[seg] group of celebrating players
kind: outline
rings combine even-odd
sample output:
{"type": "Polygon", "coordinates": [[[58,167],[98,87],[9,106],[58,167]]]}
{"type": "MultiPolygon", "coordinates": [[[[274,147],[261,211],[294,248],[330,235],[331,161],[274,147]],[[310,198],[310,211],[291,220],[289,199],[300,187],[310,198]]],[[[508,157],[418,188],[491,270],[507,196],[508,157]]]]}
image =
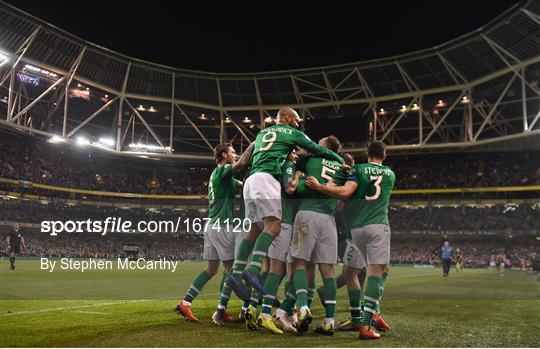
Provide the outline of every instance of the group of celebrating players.
{"type": "Polygon", "coordinates": [[[339,140],[333,136],[322,138],[317,145],[298,128],[298,113],[290,107],[283,107],[278,111],[276,123],[259,132],[255,140],[239,158],[230,142],[221,144],[215,148],[216,167],[210,177],[208,191],[210,221],[204,232],[204,257],[207,262],[206,268],[193,279],[184,298],[177,304],[176,311],[190,321],[198,322],[192,311],[192,304],[206,283],[218,272],[220,262],[225,267],[220,286],[220,299],[212,318],[214,324],[223,325],[227,322],[245,321],[248,329],[256,331],[261,328],[276,334],[306,332],[312,320],[311,307],[315,291],[315,265],[319,270],[324,283],[316,290],[325,310],[325,320],[314,329],[316,333],[333,336],[337,288],[347,285],[351,317],[335,326],[340,330],[359,331],[359,339],[380,339],[380,333],[391,328],[380,315],[380,304],[387,274],[390,256],[390,230],[388,220],[388,204],[395,181],[394,171],[382,164],[386,157],[385,145],[381,142],[372,142],[368,148],[368,162],[355,165],[351,154],[338,155],[341,147],[339,140]],[[243,186],[244,217],[252,223],[247,232],[235,229],[224,223],[233,220],[236,189],[243,186]],[[344,253],[342,275],[335,277],[333,266],[337,263],[338,239],[335,215],[340,209],[347,237],[347,246],[344,253]],[[233,291],[244,303],[239,318],[225,311],[233,291]],[[277,290],[284,279],[285,297],[281,303],[277,299],[277,290]],[[232,176],[245,170],[247,178],[244,183],[232,176]],[[305,156],[298,160],[297,147],[305,151],[305,156]]]}

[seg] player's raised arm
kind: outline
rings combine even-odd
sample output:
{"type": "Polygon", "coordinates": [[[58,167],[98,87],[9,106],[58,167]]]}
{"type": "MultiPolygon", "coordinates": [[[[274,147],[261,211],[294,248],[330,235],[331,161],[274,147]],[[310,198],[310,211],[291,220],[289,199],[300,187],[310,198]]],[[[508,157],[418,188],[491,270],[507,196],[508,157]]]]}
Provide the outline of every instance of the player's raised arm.
{"type": "Polygon", "coordinates": [[[253,152],[254,145],[253,141],[240,157],[237,161],[232,164],[232,172],[235,173],[241,170],[246,167],[249,163],[251,156],[253,152]]]}

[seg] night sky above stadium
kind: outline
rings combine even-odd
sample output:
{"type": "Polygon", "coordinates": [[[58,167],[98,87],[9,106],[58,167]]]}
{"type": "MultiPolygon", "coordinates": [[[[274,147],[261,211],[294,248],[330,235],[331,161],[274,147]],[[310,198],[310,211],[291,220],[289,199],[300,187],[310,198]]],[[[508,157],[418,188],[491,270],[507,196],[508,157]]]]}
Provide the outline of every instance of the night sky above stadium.
{"type": "Polygon", "coordinates": [[[180,68],[222,72],[243,72],[288,69],[345,63],[405,53],[437,45],[481,27],[513,5],[518,0],[440,1],[383,1],[361,2],[361,7],[350,2],[342,2],[332,8],[318,4],[301,7],[278,6],[269,1],[265,6],[254,1],[248,6],[226,1],[226,6],[204,1],[189,5],[179,2],[181,8],[173,9],[172,2],[125,2],[111,7],[114,1],[87,1],[83,2],[63,1],[7,0],[11,4],[86,40],[130,56],[180,68]]]}

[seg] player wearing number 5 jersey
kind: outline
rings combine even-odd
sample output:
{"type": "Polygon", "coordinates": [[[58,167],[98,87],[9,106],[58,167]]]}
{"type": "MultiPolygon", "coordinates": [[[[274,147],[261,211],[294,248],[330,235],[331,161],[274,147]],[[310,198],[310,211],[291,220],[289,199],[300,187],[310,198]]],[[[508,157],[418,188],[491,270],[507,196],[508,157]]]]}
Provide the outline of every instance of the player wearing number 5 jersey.
{"type": "MultiPolygon", "coordinates": [[[[302,198],[295,220],[291,248],[294,266],[293,280],[296,296],[300,305],[299,328],[300,332],[306,330],[312,318],[308,300],[309,286],[307,274],[308,263],[318,264],[325,291],[324,305],[326,314],[324,323],[315,330],[319,334],[332,335],[334,328],[334,316],[336,304],[336,293],[337,289],[333,266],[337,261],[337,230],[334,216],[337,204],[336,199],[306,187],[302,185],[301,180],[298,191],[302,198]]],[[[313,176],[323,183],[331,183],[331,185],[343,185],[347,177],[347,172],[343,170],[340,163],[323,159],[319,157],[312,156],[303,159],[297,163],[297,168],[304,172],[306,176],[313,176]]],[[[319,144],[323,145],[337,152],[340,148],[340,141],[334,136],[322,138],[319,144]]]]}
{"type": "Polygon", "coordinates": [[[237,161],[237,155],[231,143],[222,143],[216,147],[214,153],[217,165],[210,177],[208,187],[208,198],[209,204],[208,215],[209,219],[204,226],[204,249],[203,256],[207,261],[206,269],[197,275],[193,280],[183,300],[177,304],[176,311],[190,321],[199,321],[192,313],[191,305],[204,286],[217,272],[221,261],[224,267],[224,273],[220,289],[221,297],[216,311],[211,318],[215,324],[222,325],[225,320],[233,318],[224,312],[232,291],[222,283],[230,273],[234,259],[235,245],[235,233],[229,223],[234,217],[234,201],[237,188],[242,186],[242,182],[234,178],[233,174],[247,166],[253,149],[253,144],[248,147],[241,158],[237,161]]]}
{"type": "Polygon", "coordinates": [[[368,146],[368,163],[359,164],[354,166],[345,184],[339,188],[320,184],[315,178],[307,178],[306,183],[309,187],[331,196],[345,200],[349,199],[346,204],[352,215],[350,222],[352,240],[365,259],[367,266],[367,285],[364,296],[364,312],[362,318],[362,323],[359,329],[361,339],[377,339],[381,337],[371,325],[373,316],[378,314],[382,292],[387,274],[390,255],[390,229],[388,219],[388,205],[395,182],[395,174],[389,167],[381,165],[386,157],[386,147],[384,143],[376,141],[368,146]]]}
{"type": "Polygon", "coordinates": [[[284,107],[279,110],[277,117],[277,123],[259,132],[256,138],[251,163],[250,175],[245,182],[243,194],[244,198],[246,218],[251,221],[252,227],[240,244],[237,252],[233,270],[233,277],[228,278],[227,282],[242,299],[250,297],[245,286],[241,281],[241,277],[261,294],[266,294],[266,290],[258,277],[262,263],[274,239],[280,232],[282,214],[281,199],[281,186],[279,180],[284,162],[294,147],[301,147],[314,155],[342,164],[343,160],[334,152],[313,142],[302,132],[296,129],[299,117],[296,111],[289,107],[284,107]],[[253,254],[248,265],[249,254],[253,254]]]}

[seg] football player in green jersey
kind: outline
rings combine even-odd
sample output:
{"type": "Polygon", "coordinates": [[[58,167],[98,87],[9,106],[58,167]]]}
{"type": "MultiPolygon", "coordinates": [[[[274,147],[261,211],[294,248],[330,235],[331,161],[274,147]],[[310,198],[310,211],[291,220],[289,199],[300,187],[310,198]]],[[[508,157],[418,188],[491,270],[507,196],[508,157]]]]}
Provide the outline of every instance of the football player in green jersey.
{"type": "MultiPolygon", "coordinates": [[[[233,174],[247,166],[253,149],[253,144],[249,146],[239,159],[233,146],[229,143],[220,143],[215,149],[214,154],[217,165],[210,177],[208,188],[208,199],[209,203],[208,216],[209,220],[204,223],[204,249],[203,256],[207,263],[206,268],[194,278],[184,298],[176,305],[176,311],[190,321],[199,321],[192,313],[191,304],[201,291],[204,286],[218,271],[220,262],[224,265],[224,281],[229,274],[234,260],[235,244],[235,233],[232,228],[232,221],[234,217],[234,201],[237,188],[242,186],[242,182],[234,178],[233,174]]],[[[226,306],[232,290],[224,284],[221,289],[220,301],[216,311],[212,317],[214,323],[220,325],[226,320],[232,320],[232,316],[225,312],[226,306]]]]}
{"type": "Polygon", "coordinates": [[[239,246],[233,267],[233,275],[226,280],[228,284],[241,299],[249,299],[249,294],[246,287],[240,280],[243,279],[261,294],[266,294],[266,289],[258,277],[262,264],[267,252],[275,237],[279,235],[281,228],[282,211],[281,202],[281,186],[279,180],[284,162],[294,147],[300,147],[319,157],[342,164],[343,160],[337,154],[326,148],[319,145],[311,140],[301,131],[296,129],[299,117],[296,111],[289,107],[283,107],[278,111],[277,123],[259,132],[256,138],[252,157],[250,174],[245,183],[243,191],[246,217],[252,224],[251,228],[239,246]],[[251,252],[251,258],[248,265],[248,258],[251,252]]]}
{"type": "Polygon", "coordinates": [[[381,165],[386,157],[386,147],[384,143],[377,141],[370,144],[368,148],[368,163],[356,164],[350,173],[346,183],[342,186],[331,186],[322,184],[314,177],[306,178],[306,185],[313,189],[325,194],[344,200],[349,198],[348,205],[353,205],[350,225],[353,242],[361,252],[367,264],[367,287],[363,298],[364,302],[362,323],[359,329],[361,339],[379,339],[380,335],[371,325],[375,315],[380,318],[379,309],[382,292],[388,271],[390,255],[390,229],[388,221],[388,205],[395,182],[395,174],[389,167],[381,165]]]}
{"type": "MultiPolygon", "coordinates": [[[[336,281],[334,275],[333,266],[337,261],[337,231],[334,217],[337,203],[336,199],[303,186],[301,181],[298,192],[302,197],[297,215],[295,219],[293,237],[291,247],[291,255],[294,261],[294,267],[293,280],[297,298],[300,306],[298,330],[304,332],[312,319],[310,308],[308,304],[308,279],[306,271],[309,263],[317,264],[323,280],[325,291],[325,307],[326,315],[323,324],[315,329],[315,332],[327,335],[332,335],[334,330],[334,316],[336,304],[336,281]]],[[[340,163],[315,156],[308,156],[297,163],[298,169],[304,172],[306,176],[313,176],[323,183],[333,183],[333,185],[342,185],[348,176],[340,163]]],[[[337,153],[341,146],[339,140],[334,136],[322,138],[319,144],[327,147],[337,153]]]]}
{"type": "MultiPolygon", "coordinates": [[[[281,230],[280,234],[274,239],[268,251],[268,257],[267,262],[269,269],[266,276],[264,285],[267,291],[262,300],[262,312],[256,320],[258,325],[272,333],[283,334],[282,329],[293,332],[297,331],[292,325],[281,329],[276,327],[276,323],[270,315],[285,268],[289,250],[291,244],[294,218],[296,214],[296,202],[291,197],[295,192],[298,185],[301,172],[296,171],[296,165],[297,156],[294,148],[282,167],[281,182],[282,211],[281,230]]],[[[246,312],[246,322],[253,322],[253,318],[247,319],[256,313],[256,307],[254,301],[258,301],[252,292],[252,303],[246,312]]],[[[256,329],[256,326],[248,324],[248,329],[256,329]]]]}
{"type": "MultiPolygon", "coordinates": [[[[341,200],[338,204],[338,212],[340,206],[339,218],[341,218],[343,232],[341,238],[346,238],[346,246],[342,257],[343,263],[342,274],[336,278],[337,290],[346,285],[349,297],[350,311],[351,316],[338,324],[337,329],[343,331],[353,331],[358,330],[361,322],[361,291],[365,277],[365,261],[362,255],[351,240],[350,225],[352,207],[341,200]]],[[[346,164],[353,168],[354,165],[354,157],[349,153],[342,154],[346,164]]],[[[324,287],[318,287],[317,292],[323,305],[325,297],[324,291],[324,287]]],[[[340,236],[338,236],[338,242],[340,241],[340,236]]],[[[335,220],[338,221],[338,215],[335,220]]]]}

